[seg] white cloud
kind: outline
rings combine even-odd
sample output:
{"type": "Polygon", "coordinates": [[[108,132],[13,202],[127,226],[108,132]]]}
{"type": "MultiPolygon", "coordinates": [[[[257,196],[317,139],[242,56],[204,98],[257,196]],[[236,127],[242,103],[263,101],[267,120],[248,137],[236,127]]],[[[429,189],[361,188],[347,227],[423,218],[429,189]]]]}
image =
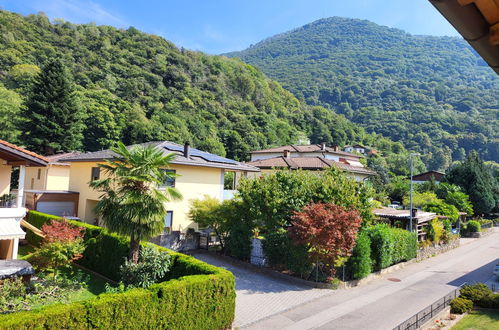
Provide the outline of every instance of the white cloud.
{"type": "Polygon", "coordinates": [[[36,11],[41,11],[51,18],[61,18],[74,23],[83,23],[94,22],[98,24],[103,24],[112,25],[120,27],[126,27],[127,24],[123,18],[109,12],[99,4],[90,0],[35,0],[31,2],[30,7],[36,11]]]}

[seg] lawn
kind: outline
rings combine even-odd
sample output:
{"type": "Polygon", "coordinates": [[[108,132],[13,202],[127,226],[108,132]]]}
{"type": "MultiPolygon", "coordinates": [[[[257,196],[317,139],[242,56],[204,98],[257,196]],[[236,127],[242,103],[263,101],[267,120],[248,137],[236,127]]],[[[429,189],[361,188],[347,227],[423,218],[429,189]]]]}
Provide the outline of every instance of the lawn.
{"type": "MultiPolygon", "coordinates": [[[[54,299],[49,298],[47,299],[35,299],[35,301],[30,304],[32,309],[36,309],[45,305],[59,302],[72,302],[86,300],[94,297],[106,291],[106,280],[100,277],[72,265],[69,269],[61,270],[59,276],[68,279],[72,282],[74,281],[84,284],[82,285],[65,285],[65,289],[63,289],[66,293],[65,298],[61,298],[62,301],[56,298],[54,299]]],[[[18,255],[19,259],[26,259],[30,254],[34,252],[36,248],[30,245],[19,246],[18,255]]],[[[37,283],[36,273],[32,283],[37,283]]],[[[47,276],[50,278],[50,274],[47,276]]]]}
{"type": "Polygon", "coordinates": [[[499,310],[474,310],[467,315],[454,326],[451,330],[463,330],[467,329],[480,330],[499,330],[499,310]]]}

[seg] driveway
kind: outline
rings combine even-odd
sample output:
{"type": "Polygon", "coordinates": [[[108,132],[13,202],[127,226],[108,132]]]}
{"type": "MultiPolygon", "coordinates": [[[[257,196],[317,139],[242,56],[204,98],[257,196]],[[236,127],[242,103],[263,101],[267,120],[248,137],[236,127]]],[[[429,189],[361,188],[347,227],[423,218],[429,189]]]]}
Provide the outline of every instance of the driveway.
{"type": "Polygon", "coordinates": [[[271,276],[268,272],[249,265],[210,253],[195,253],[193,256],[210,264],[224,268],[232,272],[236,278],[236,313],[233,327],[242,327],[247,326],[254,322],[285,311],[315,299],[329,295],[334,293],[334,291],[323,289],[312,288],[292,280],[281,276],[271,276]]]}

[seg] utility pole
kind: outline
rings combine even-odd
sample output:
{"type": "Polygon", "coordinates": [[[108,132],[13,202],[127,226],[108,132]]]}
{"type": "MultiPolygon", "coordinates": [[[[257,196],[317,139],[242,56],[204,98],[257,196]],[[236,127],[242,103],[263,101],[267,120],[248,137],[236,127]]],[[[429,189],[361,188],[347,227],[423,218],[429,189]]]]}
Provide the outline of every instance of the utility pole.
{"type": "Polygon", "coordinates": [[[410,159],[410,205],[409,220],[410,218],[409,225],[409,231],[412,232],[413,230],[413,182],[413,156],[415,156],[420,155],[417,153],[410,153],[409,157],[410,159]]]}

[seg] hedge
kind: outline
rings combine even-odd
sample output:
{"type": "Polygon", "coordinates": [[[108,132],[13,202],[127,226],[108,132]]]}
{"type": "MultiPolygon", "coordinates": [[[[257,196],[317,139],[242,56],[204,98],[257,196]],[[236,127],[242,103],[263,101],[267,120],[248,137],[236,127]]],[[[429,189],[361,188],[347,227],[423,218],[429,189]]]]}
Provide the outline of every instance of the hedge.
{"type": "Polygon", "coordinates": [[[480,222],[473,220],[472,220],[468,222],[466,227],[467,231],[471,233],[480,232],[481,230],[481,226],[480,222]]]}
{"type": "Polygon", "coordinates": [[[373,261],[374,269],[378,271],[389,266],[393,264],[392,259],[393,252],[395,244],[391,229],[388,225],[384,224],[379,224],[368,229],[368,231],[371,241],[371,256],[373,261]]]}
{"type": "Polygon", "coordinates": [[[418,244],[417,239],[417,233],[412,233],[406,230],[398,228],[391,228],[392,233],[394,241],[394,247],[392,257],[392,264],[410,260],[416,257],[417,255],[418,244]]]}
{"type": "MultiPolygon", "coordinates": [[[[235,310],[235,278],[229,271],[207,264],[189,256],[156,246],[159,250],[170,254],[173,259],[172,268],[162,283],[156,284],[146,289],[134,289],[121,293],[102,294],[95,298],[81,302],[62,305],[58,304],[50,305],[37,310],[0,315],[0,328],[47,329],[69,328],[74,329],[105,328],[157,328],[180,329],[220,329],[229,328],[233,322],[235,310]]],[[[102,228],[72,221],[72,224],[85,228],[85,241],[87,245],[81,264],[112,279],[117,279],[117,270],[128,253],[128,239],[109,233],[102,228]]],[[[28,214],[27,221],[39,228],[46,222],[56,217],[32,211],[28,214]]],[[[33,235],[27,235],[27,239],[32,243],[39,243],[39,239],[33,239],[33,235]]]]}
{"type": "Polygon", "coordinates": [[[352,256],[348,260],[346,264],[347,272],[352,279],[361,279],[368,276],[372,271],[371,248],[371,241],[367,232],[362,230],[358,235],[355,246],[352,252],[352,256]]]}

